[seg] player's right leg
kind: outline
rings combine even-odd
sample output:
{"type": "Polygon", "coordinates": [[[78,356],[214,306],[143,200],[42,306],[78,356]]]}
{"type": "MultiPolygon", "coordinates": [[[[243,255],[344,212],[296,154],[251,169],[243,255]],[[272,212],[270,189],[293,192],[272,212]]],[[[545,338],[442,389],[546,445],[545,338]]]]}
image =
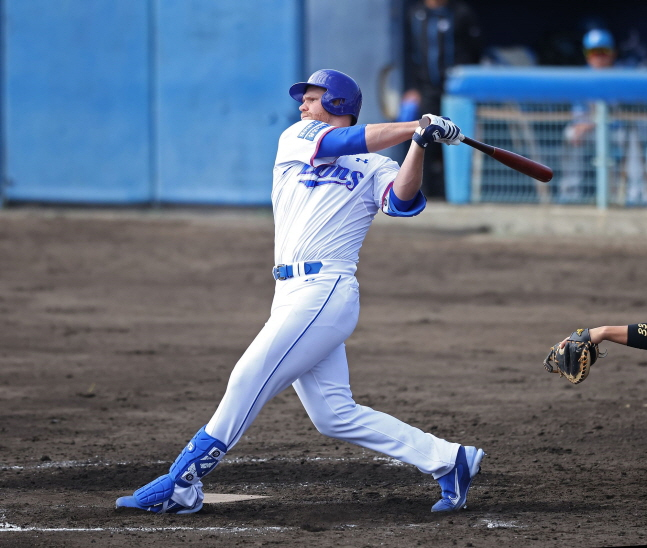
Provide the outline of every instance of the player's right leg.
{"type": "Polygon", "coordinates": [[[480,471],[480,464],[485,454],[482,449],[478,449],[472,446],[465,447],[461,446],[459,450],[452,470],[440,478],[438,478],[438,482],[441,488],[441,499],[432,506],[431,512],[444,512],[457,510],[466,507],[467,496],[473,479],[480,471]]]}
{"type": "Polygon", "coordinates": [[[407,424],[392,416],[358,404],[354,400],[350,389],[348,367],[343,343],[327,357],[303,375],[294,383],[294,387],[315,427],[325,435],[362,446],[382,453],[400,461],[414,465],[424,473],[430,474],[440,483],[442,499],[433,506],[432,511],[456,510],[464,506],[472,479],[480,469],[480,462],[484,455],[482,450],[447,441],[407,424]]]}

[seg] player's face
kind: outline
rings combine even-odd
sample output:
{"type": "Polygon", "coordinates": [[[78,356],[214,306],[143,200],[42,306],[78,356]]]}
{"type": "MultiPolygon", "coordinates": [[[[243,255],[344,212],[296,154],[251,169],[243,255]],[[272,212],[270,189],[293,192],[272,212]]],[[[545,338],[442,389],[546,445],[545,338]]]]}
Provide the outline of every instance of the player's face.
{"type": "Polygon", "coordinates": [[[586,54],[586,59],[589,65],[593,68],[607,68],[613,66],[615,59],[615,53],[613,50],[606,48],[595,48],[587,51],[586,54]]]}
{"type": "Polygon", "coordinates": [[[318,120],[326,123],[330,123],[332,116],[330,113],[325,110],[321,102],[321,98],[326,90],[323,88],[313,86],[309,86],[303,96],[301,105],[299,108],[302,120],[318,120]]]}

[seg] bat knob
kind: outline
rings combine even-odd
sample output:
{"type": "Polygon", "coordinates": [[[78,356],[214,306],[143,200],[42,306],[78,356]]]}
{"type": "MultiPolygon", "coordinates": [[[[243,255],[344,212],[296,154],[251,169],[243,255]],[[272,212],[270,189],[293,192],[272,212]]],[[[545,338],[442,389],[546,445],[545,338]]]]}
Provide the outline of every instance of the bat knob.
{"type": "Polygon", "coordinates": [[[429,117],[428,116],[424,116],[418,120],[420,128],[425,128],[430,125],[431,121],[429,117]]]}

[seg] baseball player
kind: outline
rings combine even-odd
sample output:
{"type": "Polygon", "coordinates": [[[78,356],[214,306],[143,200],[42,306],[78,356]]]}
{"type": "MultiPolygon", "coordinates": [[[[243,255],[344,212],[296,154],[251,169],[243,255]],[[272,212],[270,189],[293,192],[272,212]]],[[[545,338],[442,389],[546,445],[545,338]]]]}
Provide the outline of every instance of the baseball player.
{"type": "Polygon", "coordinates": [[[378,210],[390,216],[414,217],[424,209],[426,201],[420,190],[425,147],[459,143],[459,129],[450,120],[428,114],[431,123],[423,129],[415,122],[357,125],[363,97],[355,80],[338,71],[326,69],[315,72],[307,81],[294,84],[288,92],[300,104],[301,120],[284,131],[279,140],[273,175],[272,201],[275,223],[275,265],[271,272],[277,283],[269,320],[234,367],[225,394],[211,420],[196,433],[165,474],[127,496],[119,498],[115,505],[159,513],[187,514],[199,511],[203,501],[202,480],[230,452],[267,402],[292,384],[316,428],[323,434],[375,450],[432,475],[441,485],[441,497],[431,511],[452,511],[464,507],[473,477],[479,472],[484,450],[444,440],[354,401],[349,384],[349,373],[344,342],[354,330],[359,316],[359,289],[355,275],[359,249],[378,210]],[[412,143],[401,167],[389,158],[374,153],[412,139],[412,143]]]}

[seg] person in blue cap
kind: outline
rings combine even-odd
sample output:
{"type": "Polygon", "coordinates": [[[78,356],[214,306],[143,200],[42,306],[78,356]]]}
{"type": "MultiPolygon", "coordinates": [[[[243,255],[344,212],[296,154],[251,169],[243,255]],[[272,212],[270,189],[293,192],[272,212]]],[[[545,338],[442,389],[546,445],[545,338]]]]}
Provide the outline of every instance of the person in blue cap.
{"type": "MultiPolygon", "coordinates": [[[[594,132],[595,125],[593,119],[592,105],[585,103],[574,103],[572,110],[573,121],[566,126],[564,132],[565,151],[562,172],[562,177],[559,182],[559,190],[558,201],[562,203],[580,203],[592,200],[595,189],[594,173],[591,169],[587,170],[587,165],[592,165],[586,159],[595,155],[594,132]]],[[[589,31],[584,35],[582,43],[584,56],[589,67],[595,70],[603,70],[613,66],[616,58],[616,50],[614,38],[608,30],[596,28],[589,31]]]]}
{"type": "Polygon", "coordinates": [[[593,29],[586,33],[583,39],[583,46],[585,58],[587,63],[591,68],[598,69],[612,67],[616,60],[617,52],[614,37],[607,29],[593,29]]]}
{"type": "MultiPolygon", "coordinates": [[[[644,149],[647,136],[647,125],[637,121],[625,121],[615,120],[610,126],[611,159],[613,160],[613,174],[610,191],[614,200],[629,206],[647,205],[647,179],[644,167],[644,149]]],[[[559,185],[559,201],[563,203],[580,203],[591,199],[595,193],[594,170],[592,159],[595,154],[593,111],[591,104],[578,103],[573,106],[573,122],[566,126],[564,137],[567,146],[562,178],[559,185]]],[[[617,47],[613,35],[608,30],[601,28],[594,28],[584,35],[582,44],[587,65],[594,70],[607,70],[617,66],[617,47]]]]}

